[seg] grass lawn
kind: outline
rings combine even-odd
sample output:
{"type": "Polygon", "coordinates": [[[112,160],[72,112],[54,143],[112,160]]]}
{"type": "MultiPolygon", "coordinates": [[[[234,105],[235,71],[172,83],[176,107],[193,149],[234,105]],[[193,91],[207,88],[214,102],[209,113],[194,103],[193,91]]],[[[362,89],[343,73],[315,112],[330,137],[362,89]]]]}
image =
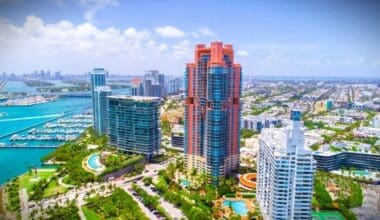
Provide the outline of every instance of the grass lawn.
{"type": "Polygon", "coordinates": [[[83,212],[87,220],[100,220],[100,219],[97,214],[85,207],[82,207],[83,212]]]}
{"type": "Polygon", "coordinates": [[[48,197],[67,192],[69,189],[70,188],[66,188],[58,184],[58,180],[53,180],[55,181],[50,182],[47,188],[45,189],[43,197],[48,197]]]}
{"type": "Polygon", "coordinates": [[[345,220],[345,219],[342,214],[338,211],[322,211],[316,212],[318,211],[312,211],[312,216],[313,220],[345,220]]]}
{"type": "Polygon", "coordinates": [[[34,172],[30,176],[29,172],[26,173],[19,177],[20,190],[22,188],[26,188],[28,193],[29,192],[30,192],[34,184],[43,179],[47,179],[51,177],[55,174],[56,170],[54,169],[44,169],[42,170],[38,169],[37,171],[37,175],[38,179],[36,180],[34,180],[34,172]]]}

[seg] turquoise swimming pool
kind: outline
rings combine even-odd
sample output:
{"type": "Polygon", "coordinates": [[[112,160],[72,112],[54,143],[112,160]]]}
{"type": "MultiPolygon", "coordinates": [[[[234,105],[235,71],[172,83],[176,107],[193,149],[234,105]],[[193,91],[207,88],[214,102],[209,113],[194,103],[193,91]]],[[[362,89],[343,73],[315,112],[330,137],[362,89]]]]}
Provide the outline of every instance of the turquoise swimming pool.
{"type": "Polygon", "coordinates": [[[228,207],[232,207],[233,210],[235,214],[242,215],[240,216],[247,215],[248,211],[246,204],[244,201],[232,200],[225,200],[223,203],[224,206],[228,207]]]}
{"type": "Polygon", "coordinates": [[[185,187],[189,187],[190,185],[190,184],[189,180],[183,179],[181,179],[181,185],[185,187]]]}
{"type": "Polygon", "coordinates": [[[94,170],[97,170],[101,168],[100,161],[100,155],[98,154],[94,154],[90,156],[87,162],[89,167],[90,168],[94,170]]]}
{"type": "Polygon", "coordinates": [[[369,176],[369,172],[366,170],[357,170],[353,172],[356,176],[369,176]]]}

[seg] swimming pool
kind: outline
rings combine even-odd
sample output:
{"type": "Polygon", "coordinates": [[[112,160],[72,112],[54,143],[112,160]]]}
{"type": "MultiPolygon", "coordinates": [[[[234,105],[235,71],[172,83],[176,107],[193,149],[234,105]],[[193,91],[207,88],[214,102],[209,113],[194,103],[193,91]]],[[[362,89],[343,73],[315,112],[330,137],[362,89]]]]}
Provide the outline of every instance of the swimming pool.
{"type": "Polygon", "coordinates": [[[189,187],[190,183],[189,180],[185,179],[181,179],[181,185],[185,187],[189,187]]]}
{"type": "Polygon", "coordinates": [[[90,156],[87,162],[89,168],[97,171],[98,170],[102,168],[101,164],[100,163],[100,155],[98,154],[94,154],[90,156]]]}
{"type": "Polygon", "coordinates": [[[353,172],[356,176],[369,176],[369,172],[366,170],[357,170],[353,172]]]}
{"type": "Polygon", "coordinates": [[[244,201],[240,201],[236,200],[237,201],[231,200],[225,200],[223,203],[224,206],[228,207],[232,207],[232,208],[234,212],[235,213],[242,216],[247,215],[248,211],[246,204],[244,201]]]}

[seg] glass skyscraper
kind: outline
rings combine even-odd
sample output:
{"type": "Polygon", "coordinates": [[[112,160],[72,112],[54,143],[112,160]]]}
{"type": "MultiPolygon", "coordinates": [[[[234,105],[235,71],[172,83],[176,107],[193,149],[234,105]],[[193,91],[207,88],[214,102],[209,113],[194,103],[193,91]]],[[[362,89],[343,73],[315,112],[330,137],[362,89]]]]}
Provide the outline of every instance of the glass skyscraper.
{"type": "Polygon", "coordinates": [[[223,177],[237,167],[239,163],[239,151],[240,145],[239,138],[241,79],[241,66],[234,63],[234,51],[232,45],[228,44],[225,45],[221,42],[212,42],[210,47],[200,44],[196,46],[194,63],[190,63],[186,65],[185,86],[185,93],[186,97],[185,108],[185,139],[184,148],[186,164],[188,170],[196,169],[209,175],[214,185],[218,185],[220,177],[223,177]]]}
{"type": "Polygon", "coordinates": [[[94,107],[93,116],[95,120],[94,121],[94,126],[95,130],[99,132],[101,134],[107,134],[107,130],[108,112],[108,103],[107,96],[111,96],[111,90],[109,86],[98,86],[95,88],[93,102],[94,100],[94,107]]]}
{"type": "Polygon", "coordinates": [[[108,97],[109,101],[108,114],[109,119],[108,123],[109,141],[110,145],[129,153],[136,153],[146,155],[148,158],[158,151],[160,145],[161,139],[159,127],[159,120],[160,98],[154,97],[135,96],[116,95],[108,97]]]}
{"type": "Polygon", "coordinates": [[[263,129],[259,139],[259,143],[258,168],[256,196],[265,219],[287,220],[290,219],[311,219],[311,204],[313,188],[313,178],[316,167],[316,163],[312,156],[312,151],[305,145],[304,136],[304,128],[301,124],[301,112],[297,110],[291,110],[291,124],[283,128],[269,128],[263,129]]]}
{"type": "Polygon", "coordinates": [[[98,125],[101,123],[97,113],[103,111],[103,110],[96,109],[102,106],[100,105],[99,104],[95,99],[96,96],[95,91],[98,86],[105,86],[106,80],[105,81],[106,74],[104,69],[102,68],[94,68],[92,72],[91,73],[91,88],[92,106],[93,112],[94,128],[97,132],[101,133],[102,132],[98,129],[101,127],[97,126],[98,125]]]}

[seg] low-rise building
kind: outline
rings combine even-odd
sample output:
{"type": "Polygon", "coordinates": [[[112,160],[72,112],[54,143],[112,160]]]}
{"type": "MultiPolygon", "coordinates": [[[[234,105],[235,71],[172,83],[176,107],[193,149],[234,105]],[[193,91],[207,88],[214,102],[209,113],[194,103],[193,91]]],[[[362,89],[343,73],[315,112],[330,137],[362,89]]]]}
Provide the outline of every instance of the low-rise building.
{"type": "Polygon", "coordinates": [[[172,147],[183,148],[184,146],[184,127],[185,126],[176,124],[177,125],[174,125],[171,131],[171,143],[172,147]]]}

